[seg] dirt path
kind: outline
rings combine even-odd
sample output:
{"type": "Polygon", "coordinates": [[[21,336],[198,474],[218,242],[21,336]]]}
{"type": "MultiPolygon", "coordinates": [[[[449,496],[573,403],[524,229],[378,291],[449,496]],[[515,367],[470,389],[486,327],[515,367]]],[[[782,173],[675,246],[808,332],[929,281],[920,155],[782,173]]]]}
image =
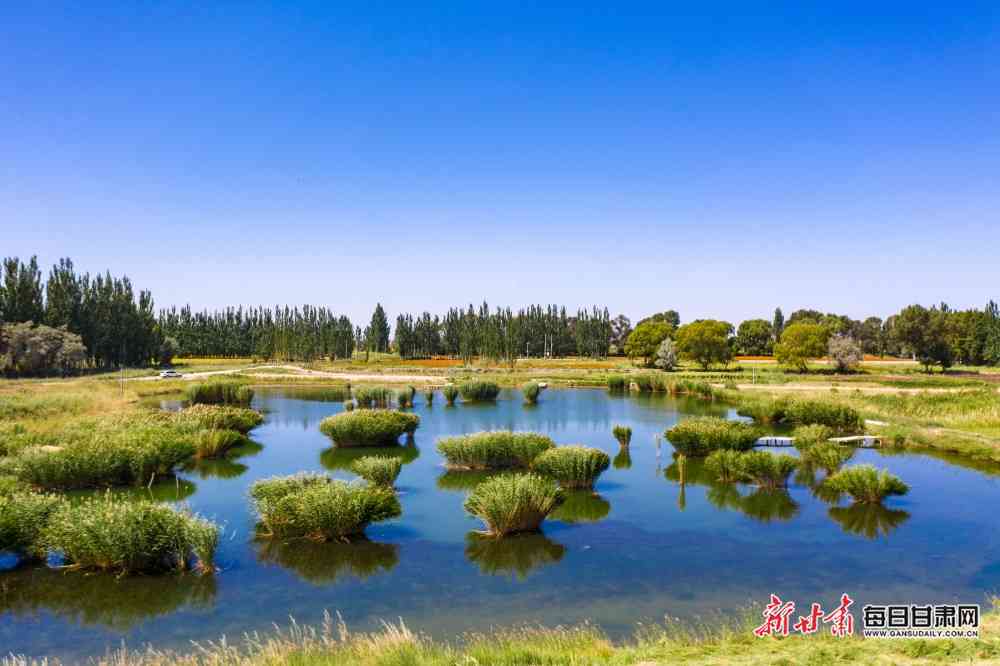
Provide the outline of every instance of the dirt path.
{"type": "MultiPolygon", "coordinates": [[[[923,388],[880,386],[864,386],[820,384],[738,384],[737,388],[742,391],[806,392],[828,392],[832,389],[836,389],[841,392],[851,392],[858,391],[871,394],[906,394],[929,393],[950,393],[965,390],[971,390],[970,387],[933,387],[923,388]]],[[[723,388],[724,384],[715,384],[719,388],[723,388]]]]}
{"type": "MultiPolygon", "coordinates": [[[[215,376],[235,374],[263,379],[272,378],[316,378],[343,381],[401,383],[423,383],[444,384],[447,380],[443,377],[435,375],[421,375],[335,372],[312,370],[293,365],[265,365],[222,370],[188,373],[183,374],[179,379],[183,381],[192,381],[215,376]],[[286,370],[290,372],[258,372],[264,370],[286,370]]],[[[159,380],[158,376],[138,377],[129,381],[152,381],[159,380]]]]}

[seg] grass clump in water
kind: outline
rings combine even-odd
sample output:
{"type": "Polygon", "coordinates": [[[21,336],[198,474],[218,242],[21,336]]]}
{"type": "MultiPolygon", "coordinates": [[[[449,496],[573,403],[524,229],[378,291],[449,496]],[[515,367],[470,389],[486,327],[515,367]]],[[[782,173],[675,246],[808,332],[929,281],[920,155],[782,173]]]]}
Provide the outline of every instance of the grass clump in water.
{"type": "Polygon", "coordinates": [[[626,378],[622,375],[612,375],[607,378],[607,387],[610,392],[615,393],[620,393],[625,391],[627,387],[626,378]]]}
{"type": "Polygon", "coordinates": [[[823,442],[809,447],[803,450],[801,455],[804,462],[816,468],[821,468],[832,474],[837,470],[853,456],[854,452],[853,447],[845,446],[830,442],[823,442]]]}
{"type": "Polygon", "coordinates": [[[858,465],[841,470],[829,477],[822,483],[825,487],[835,492],[849,494],[856,502],[865,503],[880,503],[887,497],[891,495],[904,495],[909,491],[909,487],[897,477],[891,474],[886,470],[880,470],[870,465],[858,465]]]}
{"type": "Polygon", "coordinates": [[[494,537],[503,537],[518,533],[538,531],[543,521],[561,502],[563,494],[554,482],[540,475],[530,474],[507,474],[489,479],[479,484],[466,499],[464,506],[466,511],[482,520],[486,526],[486,533],[494,537]]]}
{"type": "Polygon", "coordinates": [[[612,430],[612,434],[621,446],[625,447],[629,446],[632,436],[632,430],[629,426],[621,425],[615,425],[612,430]]]}
{"type": "Polygon", "coordinates": [[[476,380],[465,382],[459,385],[458,390],[464,403],[487,402],[495,401],[500,392],[500,388],[496,383],[476,380]]]}
{"type": "Polygon", "coordinates": [[[749,424],[731,421],[714,417],[697,417],[683,420],[666,431],[665,435],[678,452],[690,456],[705,456],[713,451],[721,449],[746,450],[752,448],[761,435],[759,428],[749,424]]]}
{"type": "Polygon", "coordinates": [[[267,537],[302,537],[317,541],[325,541],[362,536],[368,524],[400,516],[401,508],[393,490],[381,486],[340,481],[318,474],[302,474],[293,476],[259,480],[251,486],[250,495],[260,520],[259,535],[267,537]]]}
{"type": "Polygon", "coordinates": [[[790,402],[787,406],[783,420],[796,425],[823,425],[841,433],[855,433],[863,431],[863,421],[858,411],[849,406],[834,403],[815,400],[796,400],[790,402]]]}
{"type": "Polygon", "coordinates": [[[396,399],[397,407],[400,409],[412,408],[414,403],[414,398],[417,390],[413,386],[409,386],[396,392],[396,399]]]}
{"type": "Polygon", "coordinates": [[[427,388],[424,392],[424,396],[425,402],[428,407],[432,406],[434,401],[435,395],[435,390],[432,388],[427,388]]]}
{"type": "Polygon", "coordinates": [[[534,470],[555,479],[563,488],[584,489],[592,488],[596,480],[610,465],[610,457],[599,449],[581,446],[565,446],[546,450],[537,457],[531,465],[534,470]]]}
{"type": "Polygon", "coordinates": [[[354,390],[354,397],[358,407],[364,409],[385,409],[389,407],[392,399],[392,393],[387,387],[360,386],[354,390]]]}
{"type": "Polygon", "coordinates": [[[151,501],[122,499],[110,494],[77,502],[66,502],[53,512],[40,540],[47,549],[61,553],[68,565],[74,568],[125,573],[150,573],[188,569],[192,567],[203,572],[213,571],[213,560],[218,541],[219,529],[214,523],[151,501]]]}
{"type": "Polygon", "coordinates": [[[530,381],[522,386],[522,391],[525,403],[531,405],[537,404],[541,389],[540,385],[534,381],[530,381]]]}
{"type": "Polygon", "coordinates": [[[805,449],[818,444],[827,443],[829,439],[835,435],[834,430],[828,426],[820,424],[797,426],[792,433],[795,447],[799,449],[805,449]]]}
{"type": "Polygon", "coordinates": [[[713,452],[706,457],[704,463],[705,470],[717,481],[723,483],[735,483],[744,480],[743,471],[741,464],[742,452],[734,450],[722,449],[713,452]]]}
{"type": "Polygon", "coordinates": [[[381,409],[361,409],[355,411],[343,412],[327,418],[320,423],[320,430],[341,446],[384,446],[397,444],[400,436],[405,433],[412,434],[419,425],[420,420],[418,415],[381,409]]]}
{"type": "Polygon", "coordinates": [[[357,459],[350,468],[360,477],[376,485],[392,488],[402,469],[402,461],[399,457],[377,456],[367,456],[357,459]]]}
{"type": "Polygon", "coordinates": [[[455,469],[475,469],[479,470],[528,468],[541,453],[554,447],[554,442],[548,437],[537,433],[502,431],[489,431],[441,439],[437,446],[439,452],[445,457],[448,467],[455,469]]]}
{"type": "Polygon", "coordinates": [[[225,381],[214,381],[212,382],[198,383],[187,386],[185,390],[186,400],[191,404],[220,404],[246,406],[251,403],[254,393],[253,389],[241,382],[225,381]]]}
{"type": "Polygon", "coordinates": [[[263,416],[257,411],[245,408],[226,405],[195,404],[176,414],[175,418],[181,423],[189,423],[195,427],[216,430],[230,430],[245,434],[263,422],[263,416]]]}
{"type": "Polygon", "coordinates": [[[442,388],[442,392],[445,398],[448,406],[453,406],[459,394],[459,390],[454,384],[448,384],[442,388]]]}
{"type": "Polygon", "coordinates": [[[766,490],[773,490],[787,486],[788,478],[798,465],[798,460],[792,456],[785,454],[776,454],[765,451],[748,451],[741,454],[738,464],[741,474],[748,482],[753,483],[766,490]]]}
{"type": "Polygon", "coordinates": [[[241,445],[247,441],[246,437],[238,432],[231,430],[206,430],[197,434],[194,457],[200,459],[220,458],[228,454],[230,450],[241,445]]]}
{"type": "Polygon", "coordinates": [[[62,503],[62,498],[57,495],[18,491],[0,497],[0,552],[9,552],[25,559],[39,559],[44,557],[45,550],[40,541],[40,536],[51,515],[62,503]]]}

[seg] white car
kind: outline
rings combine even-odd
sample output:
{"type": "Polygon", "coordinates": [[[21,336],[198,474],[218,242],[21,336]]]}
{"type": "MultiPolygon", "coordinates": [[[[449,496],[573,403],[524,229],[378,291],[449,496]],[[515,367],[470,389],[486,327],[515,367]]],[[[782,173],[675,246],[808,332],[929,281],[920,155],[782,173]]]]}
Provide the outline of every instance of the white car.
{"type": "Polygon", "coordinates": [[[159,376],[161,379],[178,378],[182,377],[182,374],[174,370],[164,370],[159,373],[159,376]]]}

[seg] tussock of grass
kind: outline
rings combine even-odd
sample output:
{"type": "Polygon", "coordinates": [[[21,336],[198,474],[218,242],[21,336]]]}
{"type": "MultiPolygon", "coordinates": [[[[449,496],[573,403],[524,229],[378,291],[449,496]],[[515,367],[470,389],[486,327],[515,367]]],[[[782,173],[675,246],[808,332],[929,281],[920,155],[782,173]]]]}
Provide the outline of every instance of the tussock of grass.
{"type": "Polygon", "coordinates": [[[425,402],[428,407],[432,406],[434,401],[435,395],[435,390],[432,388],[427,388],[424,392],[424,396],[425,402]]]}
{"type": "Polygon", "coordinates": [[[15,492],[5,495],[0,495],[0,552],[10,552],[27,559],[36,559],[44,556],[44,547],[40,541],[41,534],[51,515],[63,501],[61,497],[51,494],[42,494],[30,492],[15,492]]]}
{"type": "Polygon", "coordinates": [[[554,442],[546,436],[537,433],[502,431],[489,431],[441,439],[437,445],[438,450],[445,458],[449,467],[456,469],[498,469],[527,468],[543,452],[554,447],[554,442]]]}
{"type": "Polygon", "coordinates": [[[361,536],[368,524],[400,516],[401,508],[392,490],[381,486],[352,483],[331,479],[325,475],[302,474],[293,476],[261,480],[254,483],[249,492],[260,520],[259,535],[267,537],[303,537],[316,541],[324,541],[361,536]]]}
{"type": "Polygon", "coordinates": [[[599,449],[581,446],[563,446],[546,450],[536,457],[532,464],[534,470],[558,481],[563,488],[587,489],[592,488],[595,481],[610,465],[610,457],[599,449]]]}
{"type": "Polygon", "coordinates": [[[814,400],[793,400],[788,403],[783,420],[796,425],[824,425],[838,432],[847,434],[863,432],[863,421],[858,411],[848,406],[826,401],[814,400]]]}
{"type": "Polygon", "coordinates": [[[890,495],[904,495],[909,491],[909,487],[897,477],[891,474],[886,470],[879,470],[870,465],[858,465],[841,470],[824,480],[823,485],[831,491],[849,494],[856,502],[867,503],[879,503],[890,495]]]}
{"type": "Polygon", "coordinates": [[[622,375],[610,375],[607,379],[607,387],[610,392],[618,393],[626,391],[627,385],[626,378],[622,375]]]}
{"type": "Polygon", "coordinates": [[[255,391],[243,382],[229,381],[213,381],[188,385],[185,389],[185,399],[192,404],[219,404],[248,406],[251,402],[255,391]]]}
{"type": "Polygon", "coordinates": [[[41,537],[41,542],[47,549],[61,553],[68,564],[76,568],[128,573],[156,572],[189,569],[192,565],[200,571],[211,571],[214,554],[218,540],[218,527],[210,522],[151,501],[119,498],[109,493],[105,496],[61,504],[51,515],[41,537]]]}
{"type": "Polygon", "coordinates": [[[402,461],[399,457],[376,456],[365,456],[355,461],[351,467],[358,476],[374,484],[392,488],[402,469],[402,461]]]}
{"type": "Polygon", "coordinates": [[[540,385],[536,382],[532,381],[525,383],[522,387],[522,391],[525,403],[530,405],[537,404],[541,389],[540,385]]]}
{"type": "Polygon", "coordinates": [[[463,382],[458,389],[463,401],[469,403],[495,401],[500,391],[500,387],[495,382],[481,381],[473,381],[463,382]]]}
{"type": "Polygon", "coordinates": [[[381,409],[360,409],[355,411],[345,412],[324,419],[320,424],[320,430],[341,446],[384,446],[397,444],[400,436],[405,433],[412,434],[419,425],[420,420],[418,415],[381,409]]]}
{"type": "Polygon", "coordinates": [[[612,428],[612,434],[621,446],[625,447],[629,446],[632,436],[632,429],[628,426],[617,424],[612,428]]]}
{"type": "Polygon", "coordinates": [[[744,452],[732,450],[716,450],[704,460],[704,470],[719,482],[726,483],[743,482],[755,484],[765,489],[772,490],[786,486],[788,478],[798,465],[798,461],[793,457],[788,455],[754,450],[744,452]]]}
{"type": "Polygon", "coordinates": [[[713,452],[706,457],[704,463],[705,470],[717,481],[723,483],[735,483],[743,480],[743,472],[741,464],[742,452],[734,450],[722,449],[713,452]]]}
{"type": "Polygon", "coordinates": [[[834,472],[854,456],[854,448],[830,442],[823,442],[804,449],[801,455],[804,462],[814,467],[823,469],[830,473],[834,472]]]}
{"type": "Polygon", "coordinates": [[[232,430],[209,430],[198,433],[195,442],[195,459],[206,459],[223,457],[232,449],[239,446],[247,441],[244,435],[232,430]]]}
{"type": "Polygon", "coordinates": [[[718,449],[748,450],[752,448],[761,435],[760,430],[752,425],[713,417],[697,417],[683,420],[665,432],[666,437],[678,452],[690,456],[705,456],[718,449]]]}
{"type": "Polygon", "coordinates": [[[224,405],[195,404],[177,413],[175,417],[179,422],[189,422],[200,428],[222,430],[230,430],[245,434],[263,422],[263,417],[259,412],[246,408],[224,405]]]}
{"type": "Polygon", "coordinates": [[[459,390],[454,384],[448,384],[442,388],[442,392],[446,400],[446,402],[449,406],[453,406],[459,394],[459,390]]]}
{"type": "Polygon", "coordinates": [[[792,433],[795,447],[801,449],[805,449],[814,445],[823,443],[827,443],[829,439],[833,437],[835,433],[833,429],[827,426],[819,424],[797,426],[792,433]]]}
{"type": "Polygon", "coordinates": [[[489,535],[496,537],[502,537],[517,533],[537,531],[543,521],[561,502],[563,495],[554,482],[539,475],[529,474],[505,474],[484,481],[477,486],[467,498],[464,505],[466,511],[482,520],[485,524],[489,535]]]}
{"type": "Polygon", "coordinates": [[[354,389],[354,397],[359,408],[368,409],[386,409],[391,405],[392,394],[391,390],[385,387],[371,386],[362,386],[354,389]]]}

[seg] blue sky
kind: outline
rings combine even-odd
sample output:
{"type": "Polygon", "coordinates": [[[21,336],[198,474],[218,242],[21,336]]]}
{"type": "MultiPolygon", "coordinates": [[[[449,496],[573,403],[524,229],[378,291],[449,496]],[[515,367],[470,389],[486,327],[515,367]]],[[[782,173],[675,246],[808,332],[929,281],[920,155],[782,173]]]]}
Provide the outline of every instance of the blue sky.
{"type": "Polygon", "coordinates": [[[995,3],[740,3],[557,4],[517,3],[160,3],[5,3],[0,15],[0,256],[37,254],[45,266],[68,254],[82,270],[124,273],[153,292],[158,304],[317,303],[363,320],[378,299],[390,313],[442,309],[459,303],[606,305],[633,318],[674,307],[685,320],[712,315],[733,321],[805,306],[859,316],[888,314],[913,301],[975,307],[1000,296],[1000,11],[995,3]]]}

